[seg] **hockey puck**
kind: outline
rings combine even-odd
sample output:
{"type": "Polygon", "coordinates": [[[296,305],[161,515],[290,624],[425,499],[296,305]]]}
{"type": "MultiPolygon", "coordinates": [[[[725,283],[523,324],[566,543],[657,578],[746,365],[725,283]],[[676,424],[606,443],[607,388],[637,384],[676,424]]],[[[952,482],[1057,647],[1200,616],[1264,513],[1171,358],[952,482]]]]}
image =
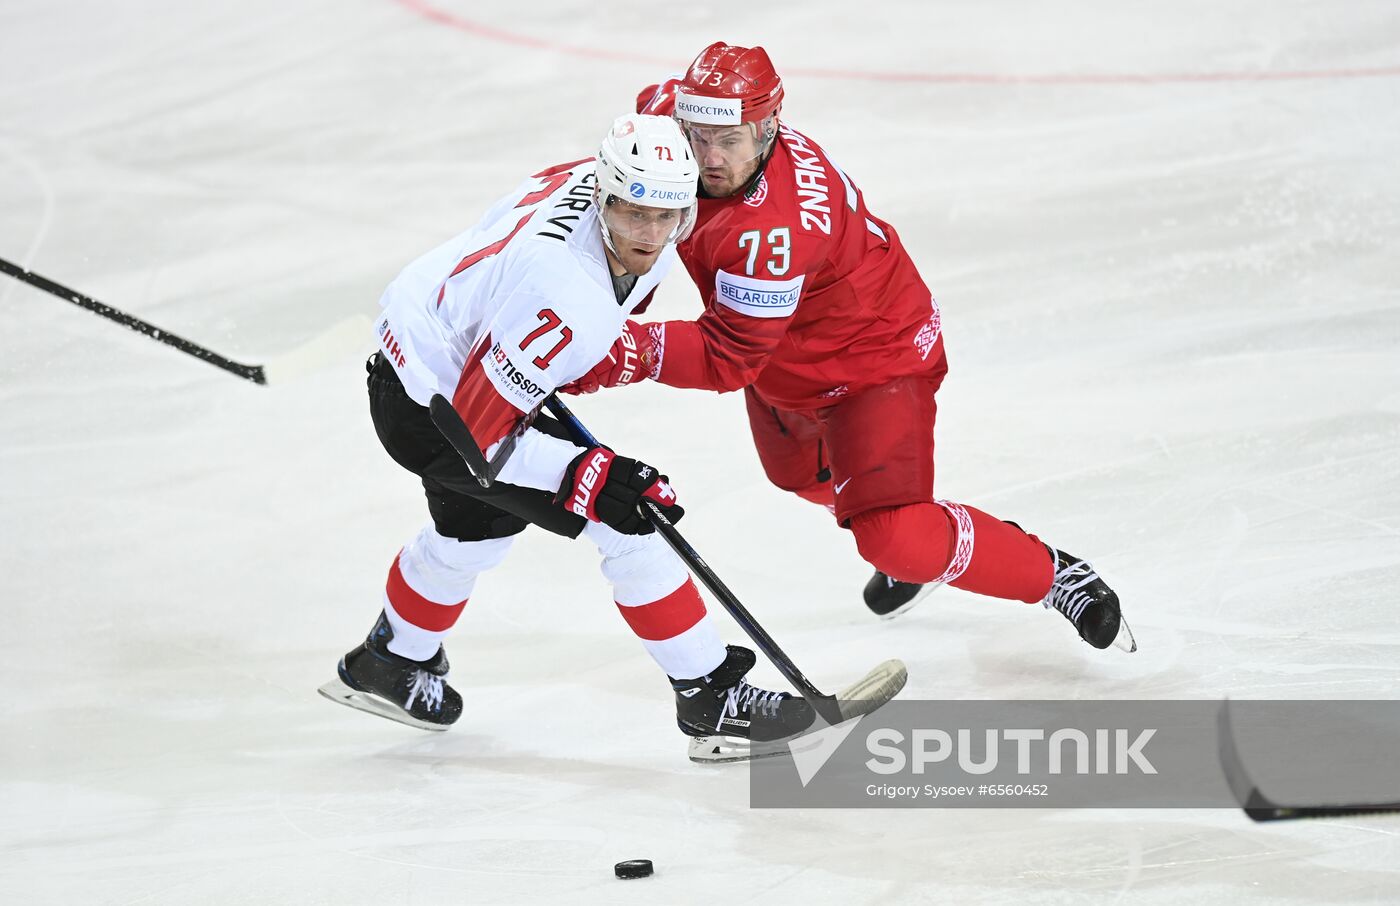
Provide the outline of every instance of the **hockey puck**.
{"type": "Polygon", "coordinates": [[[614,865],[615,876],[620,879],[631,879],[648,877],[653,874],[653,863],[648,859],[625,860],[614,865]]]}

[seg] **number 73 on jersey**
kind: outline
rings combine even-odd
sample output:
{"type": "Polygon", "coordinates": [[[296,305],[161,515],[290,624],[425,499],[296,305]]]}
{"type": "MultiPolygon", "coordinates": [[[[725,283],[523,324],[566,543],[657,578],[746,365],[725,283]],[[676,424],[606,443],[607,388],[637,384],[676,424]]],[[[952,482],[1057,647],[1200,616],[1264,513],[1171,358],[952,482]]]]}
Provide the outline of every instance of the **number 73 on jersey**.
{"type": "Polygon", "coordinates": [[[762,230],[748,230],[740,234],[738,240],[739,248],[747,253],[745,264],[745,276],[756,276],[760,255],[764,256],[763,267],[770,276],[784,276],[790,268],[791,239],[789,227],[777,227],[768,230],[765,238],[762,230]]]}

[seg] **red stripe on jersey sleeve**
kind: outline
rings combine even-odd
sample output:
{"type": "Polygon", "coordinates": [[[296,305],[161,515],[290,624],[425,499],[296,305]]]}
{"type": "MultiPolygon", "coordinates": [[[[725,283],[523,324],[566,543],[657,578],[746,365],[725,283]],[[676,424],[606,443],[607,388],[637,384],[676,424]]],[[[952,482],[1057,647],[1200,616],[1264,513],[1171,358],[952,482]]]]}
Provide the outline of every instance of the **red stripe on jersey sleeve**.
{"type": "Polygon", "coordinates": [[[449,277],[454,277],[473,265],[484,259],[500,252],[524,227],[534,212],[525,213],[509,235],[483,248],[464,257],[449,277]]]}
{"type": "Polygon", "coordinates": [[[705,605],[693,582],[688,578],[677,590],[655,602],[641,606],[631,607],[618,604],[619,610],[636,636],[649,641],[663,641],[676,637],[696,625],[706,614],[705,605]]]}
{"type": "Polygon", "coordinates": [[[581,164],[593,161],[594,157],[587,157],[585,158],[547,168],[537,173],[533,174],[531,178],[544,178],[553,176],[559,173],[569,172],[581,164]]]}
{"type": "Polygon", "coordinates": [[[546,198],[566,182],[572,175],[567,172],[556,174],[547,178],[545,184],[539,189],[526,195],[517,203],[516,208],[529,207],[536,204],[546,198]]]}
{"type": "Polygon", "coordinates": [[[531,179],[543,179],[547,182],[539,189],[525,195],[515,207],[518,208],[531,206],[543,200],[565,183],[572,176],[572,172],[578,165],[592,161],[593,157],[579,160],[549,168],[532,175],[531,179]]]}
{"type": "Polygon", "coordinates": [[[468,600],[450,604],[442,604],[426,599],[408,585],[401,571],[399,558],[397,554],[390,569],[386,585],[386,594],[396,613],[413,626],[429,631],[440,632],[452,628],[468,600]]]}

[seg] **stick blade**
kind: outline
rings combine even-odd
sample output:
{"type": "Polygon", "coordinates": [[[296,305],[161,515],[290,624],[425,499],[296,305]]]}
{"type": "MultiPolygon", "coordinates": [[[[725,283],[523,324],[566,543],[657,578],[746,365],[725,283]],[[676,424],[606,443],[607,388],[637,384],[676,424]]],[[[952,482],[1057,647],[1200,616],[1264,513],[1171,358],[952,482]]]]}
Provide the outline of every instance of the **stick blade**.
{"type": "Polygon", "coordinates": [[[907,666],[899,659],[890,659],[878,665],[861,678],[840,692],[836,697],[840,710],[840,716],[843,721],[871,713],[891,700],[904,688],[908,677],[907,666]]]}
{"type": "Polygon", "coordinates": [[[879,664],[836,696],[808,700],[818,712],[819,717],[813,726],[795,735],[759,740],[752,740],[718,735],[692,738],[689,743],[688,757],[692,762],[704,764],[720,764],[744,762],[776,757],[791,757],[793,746],[801,743],[814,729],[823,728],[871,713],[894,698],[907,683],[907,668],[901,660],[892,659],[879,664]]]}
{"type": "Polygon", "coordinates": [[[1343,817],[1400,813],[1400,802],[1303,806],[1284,806],[1273,801],[1263,794],[1248,774],[1238,750],[1229,711],[1229,700],[1222,703],[1217,721],[1220,762],[1229,788],[1247,816],[1255,822],[1263,822],[1312,818],[1343,817]]]}
{"type": "Polygon", "coordinates": [[[430,401],[429,409],[431,418],[435,425],[465,462],[474,479],[484,488],[489,488],[493,483],[493,472],[483,452],[450,402],[442,394],[434,394],[430,401]]]}

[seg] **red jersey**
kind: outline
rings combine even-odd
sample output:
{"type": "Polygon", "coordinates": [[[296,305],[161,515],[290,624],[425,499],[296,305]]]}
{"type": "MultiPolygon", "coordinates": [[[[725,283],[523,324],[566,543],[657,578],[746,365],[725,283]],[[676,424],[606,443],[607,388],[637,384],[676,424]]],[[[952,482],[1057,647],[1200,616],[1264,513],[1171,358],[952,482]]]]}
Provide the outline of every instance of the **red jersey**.
{"type": "Polygon", "coordinates": [[[860,191],[814,142],[784,124],[759,182],[748,195],[699,200],[699,217],[693,234],[679,246],[680,256],[706,303],[698,321],[665,321],[657,380],[671,386],[728,391],[751,385],[765,400],[783,409],[813,409],[898,377],[917,374],[941,375],[946,368],[937,306],[893,228],[869,212],[860,191]]]}

